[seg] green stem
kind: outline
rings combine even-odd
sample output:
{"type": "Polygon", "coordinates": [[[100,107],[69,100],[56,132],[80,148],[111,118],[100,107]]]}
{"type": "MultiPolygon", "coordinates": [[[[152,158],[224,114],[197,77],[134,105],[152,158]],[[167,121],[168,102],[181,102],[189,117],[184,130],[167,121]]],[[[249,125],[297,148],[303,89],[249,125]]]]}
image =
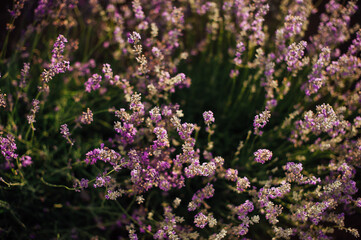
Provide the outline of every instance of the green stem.
{"type": "MultiPolygon", "coordinates": [[[[5,58],[7,46],[9,38],[9,37],[11,30],[8,30],[7,34],[5,38],[4,44],[2,50],[0,54],[0,59],[1,61],[4,56],[5,58]]],[[[13,25],[15,21],[15,18],[12,18],[11,23],[9,24],[13,25]]]]}
{"type": "Polygon", "coordinates": [[[1,177],[0,176],[0,181],[1,181],[7,185],[8,187],[15,186],[24,186],[25,184],[25,182],[15,183],[11,183],[7,182],[1,177]]]}
{"type": "Polygon", "coordinates": [[[75,191],[75,188],[70,188],[64,185],[58,185],[49,183],[45,181],[43,177],[41,177],[40,181],[41,179],[41,183],[42,182],[46,185],[51,187],[64,188],[68,190],[75,191]]]}
{"type": "Polygon", "coordinates": [[[128,212],[133,205],[136,199],[136,195],[135,194],[131,203],[130,203],[126,209],[126,212],[128,212]]]}

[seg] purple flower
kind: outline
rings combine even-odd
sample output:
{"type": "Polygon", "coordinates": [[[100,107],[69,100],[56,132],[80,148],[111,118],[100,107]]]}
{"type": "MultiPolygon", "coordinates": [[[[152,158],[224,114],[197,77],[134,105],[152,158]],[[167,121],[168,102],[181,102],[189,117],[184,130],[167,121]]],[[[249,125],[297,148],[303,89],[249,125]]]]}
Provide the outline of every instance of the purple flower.
{"type": "Polygon", "coordinates": [[[72,145],[74,145],[73,141],[72,140],[71,138],[70,140],[70,135],[71,135],[68,128],[67,124],[62,124],[64,125],[61,125],[60,131],[63,137],[72,145]]]}
{"type": "Polygon", "coordinates": [[[133,0],[132,4],[133,10],[135,14],[135,17],[140,20],[141,20],[145,18],[144,13],[142,9],[142,7],[139,0],[133,0]]]}
{"type": "Polygon", "coordinates": [[[24,63],[23,68],[21,71],[21,77],[19,85],[19,87],[24,88],[26,85],[26,79],[28,78],[30,69],[30,63],[24,63]]]}
{"type": "Polygon", "coordinates": [[[157,136],[157,140],[153,142],[155,143],[154,144],[153,148],[155,148],[155,149],[159,147],[159,148],[166,147],[166,146],[169,147],[168,135],[166,130],[165,129],[160,127],[156,127],[154,130],[154,132],[157,136]]]}
{"type": "Polygon", "coordinates": [[[97,74],[93,74],[88,80],[85,84],[85,89],[87,92],[91,92],[92,90],[94,91],[100,88],[100,83],[102,79],[102,77],[101,76],[97,74]]]}
{"type": "Polygon", "coordinates": [[[271,160],[272,156],[272,152],[270,150],[266,149],[258,149],[255,153],[254,151],[255,161],[263,164],[267,161],[271,160]]]}
{"type": "Polygon", "coordinates": [[[193,195],[192,200],[189,204],[188,207],[188,211],[193,211],[199,207],[200,207],[203,200],[206,199],[213,197],[215,190],[212,184],[208,183],[205,187],[199,190],[193,195]]]}
{"type": "Polygon", "coordinates": [[[114,84],[113,77],[113,72],[111,68],[110,64],[104,64],[102,70],[103,74],[104,72],[105,80],[108,82],[112,85],[114,84]]]}
{"type": "Polygon", "coordinates": [[[207,216],[202,213],[197,213],[199,214],[195,215],[194,220],[195,225],[200,228],[204,228],[208,223],[208,219],[207,216]]]}
{"type": "Polygon", "coordinates": [[[133,32],[132,34],[128,33],[128,42],[131,44],[137,44],[141,39],[141,38],[140,34],[134,31],[133,32]]]}
{"type": "Polygon", "coordinates": [[[260,128],[264,128],[265,124],[266,125],[268,121],[269,123],[269,119],[271,116],[270,111],[267,109],[261,113],[255,116],[253,126],[254,126],[254,130],[256,135],[262,135],[263,132],[258,129],[260,128]]]}
{"type": "Polygon", "coordinates": [[[203,113],[203,116],[205,124],[209,126],[212,123],[214,123],[215,119],[213,115],[213,112],[211,111],[207,111],[203,113]]]}
{"type": "Polygon", "coordinates": [[[82,178],[80,182],[80,187],[83,188],[88,188],[88,186],[89,180],[87,179],[82,178]]]}
{"type": "Polygon", "coordinates": [[[287,63],[288,67],[287,66],[288,71],[293,72],[301,69],[301,67],[305,64],[301,60],[304,55],[304,50],[306,47],[308,42],[302,41],[300,43],[296,44],[297,43],[293,43],[288,47],[288,51],[286,56],[285,59],[287,63]]]}
{"type": "Polygon", "coordinates": [[[242,64],[242,54],[245,50],[245,47],[243,42],[238,42],[236,48],[236,52],[235,56],[236,56],[234,59],[235,64],[239,66],[242,64]]]}
{"type": "Polygon", "coordinates": [[[238,170],[230,168],[226,170],[225,179],[229,180],[234,182],[237,181],[238,174],[238,170]]]}
{"type": "Polygon", "coordinates": [[[151,119],[154,123],[159,123],[157,122],[161,121],[162,117],[161,116],[159,107],[154,107],[153,109],[149,111],[149,112],[151,119]]]}
{"type": "Polygon", "coordinates": [[[85,163],[94,165],[98,160],[105,162],[108,162],[114,166],[118,164],[121,159],[121,158],[120,154],[111,149],[104,147],[104,144],[101,144],[101,147],[88,152],[86,155],[85,163]]]}
{"type": "Polygon", "coordinates": [[[237,180],[237,190],[241,192],[245,191],[246,189],[250,187],[250,183],[247,177],[243,177],[243,178],[238,177],[237,180]]]}
{"type": "Polygon", "coordinates": [[[93,114],[92,112],[88,107],[86,112],[83,112],[83,113],[80,120],[82,124],[91,124],[91,123],[93,120],[93,114]]]}
{"type": "Polygon", "coordinates": [[[108,186],[111,180],[111,177],[110,176],[106,176],[106,173],[103,173],[103,176],[100,175],[96,177],[95,184],[93,184],[93,187],[96,188],[106,186],[108,186]]]}
{"type": "Polygon", "coordinates": [[[115,131],[120,134],[123,139],[122,142],[127,143],[131,143],[134,141],[134,137],[135,137],[138,131],[132,123],[129,123],[125,122],[122,124],[121,122],[117,121],[114,126],[115,131]]]}
{"type": "Polygon", "coordinates": [[[12,159],[16,159],[18,156],[15,152],[17,149],[14,136],[13,136],[10,134],[8,134],[6,138],[0,136],[0,149],[2,154],[5,158],[8,162],[9,161],[12,159]]]}
{"type": "Polygon", "coordinates": [[[59,35],[54,45],[52,52],[52,56],[51,63],[48,69],[44,69],[43,73],[41,75],[41,80],[43,85],[38,88],[42,91],[48,92],[49,90],[49,86],[47,85],[52,78],[57,74],[62,73],[66,72],[65,71],[70,69],[70,65],[69,61],[64,60],[63,52],[64,52],[65,47],[65,43],[69,42],[66,39],[63,35],[59,35]]]}
{"type": "Polygon", "coordinates": [[[30,166],[32,163],[32,158],[29,156],[22,156],[20,159],[22,166],[25,167],[30,166]]]}
{"type": "Polygon", "coordinates": [[[252,202],[248,200],[247,200],[242,204],[240,205],[235,208],[235,209],[237,213],[239,221],[240,220],[244,219],[248,213],[250,213],[254,210],[254,206],[252,202]]]}
{"type": "Polygon", "coordinates": [[[41,18],[46,13],[48,5],[48,0],[40,0],[38,6],[34,11],[35,16],[37,17],[35,18],[41,18]]]}
{"type": "Polygon", "coordinates": [[[29,115],[27,115],[27,119],[29,124],[32,124],[36,122],[35,120],[35,116],[37,112],[38,112],[40,108],[39,105],[40,101],[36,99],[33,99],[32,104],[32,108],[29,115]]]}
{"type": "Polygon", "coordinates": [[[312,69],[312,73],[308,75],[308,83],[307,85],[303,87],[305,91],[306,95],[310,95],[314,93],[317,93],[320,88],[324,85],[327,79],[327,78],[324,73],[327,66],[329,65],[330,61],[330,50],[328,47],[324,47],[323,49],[322,47],[321,53],[320,53],[316,63],[314,64],[312,69]]]}
{"type": "Polygon", "coordinates": [[[68,41],[64,36],[60,34],[57,39],[53,46],[52,54],[53,52],[52,59],[52,63],[57,63],[63,60],[63,55],[62,55],[64,51],[65,47],[65,43],[69,42],[68,41]]]}
{"type": "Polygon", "coordinates": [[[352,55],[356,55],[357,52],[361,51],[361,30],[360,28],[356,34],[356,38],[352,41],[352,43],[349,48],[348,50],[348,54],[352,55]]]}

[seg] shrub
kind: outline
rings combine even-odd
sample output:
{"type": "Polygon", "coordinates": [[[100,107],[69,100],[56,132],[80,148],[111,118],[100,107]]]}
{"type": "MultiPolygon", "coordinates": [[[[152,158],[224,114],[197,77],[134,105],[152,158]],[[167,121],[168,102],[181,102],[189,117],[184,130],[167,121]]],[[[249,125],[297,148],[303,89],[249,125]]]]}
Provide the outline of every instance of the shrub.
{"type": "Polygon", "coordinates": [[[7,239],[207,239],[291,239],[321,239],[359,237],[357,223],[347,224],[347,220],[360,215],[361,199],[358,194],[361,152],[360,126],[361,29],[355,21],[360,17],[356,1],[348,1],[344,4],[334,0],[314,3],[310,0],[282,1],[246,0],[204,1],[137,0],[83,1],[74,0],[36,1],[20,0],[4,4],[6,23],[2,31],[0,61],[0,150],[0,211],[4,217],[0,221],[0,236],[7,239]]]}

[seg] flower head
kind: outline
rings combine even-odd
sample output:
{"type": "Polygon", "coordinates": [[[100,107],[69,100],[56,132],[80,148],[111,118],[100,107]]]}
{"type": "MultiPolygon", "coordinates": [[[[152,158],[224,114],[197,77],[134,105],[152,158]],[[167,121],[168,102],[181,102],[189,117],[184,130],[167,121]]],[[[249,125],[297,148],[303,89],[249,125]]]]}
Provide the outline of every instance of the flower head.
{"type": "Polygon", "coordinates": [[[205,124],[209,125],[208,126],[212,123],[214,123],[215,119],[213,115],[213,112],[211,111],[207,111],[203,113],[203,116],[205,124]]]}
{"type": "Polygon", "coordinates": [[[272,156],[272,152],[270,150],[266,149],[258,149],[255,153],[254,151],[255,161],[263,164],[267,161],[271,160],[272,156]]]}

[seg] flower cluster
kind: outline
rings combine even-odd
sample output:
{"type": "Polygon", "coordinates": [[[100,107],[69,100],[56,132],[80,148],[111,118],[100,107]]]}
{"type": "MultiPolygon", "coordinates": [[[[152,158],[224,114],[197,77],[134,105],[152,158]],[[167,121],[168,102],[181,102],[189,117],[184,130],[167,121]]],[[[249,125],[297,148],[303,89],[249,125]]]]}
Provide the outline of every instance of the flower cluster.
{"type": "Polygon", "coordinates": [[[288,51],[286,56],[285,59],[287,63],[288,67],[287,66],[288,71],[293,72],[294,74],[298,73],[296,72],[302,68],[302,66],[303,66],[307,64],[307,61],[301,61],[301,59],[304,55],[304,50],[307,46],[307,42],[303,41],[299,42],[301,43],[295,44],[297,43],[293,43],[288,47],[288,51]]]}
{"type": "Polygon", "coordinates": [[[212,123],[214,123],[215,119],[213,115],[213,112],[211,111],[207,111],[203,113],[203,116],[205,124],[209,125],[208,126],[212,123]]]}
{"type": "Polygon", "coordinates": [[[103,77],[97,74],[93,74],[87,81],[86,83],[85,81],[85,91],[89,92],[94,91],[100,88],[100,85],[102,78],[103,77]]]}
{"type": "Polygon", "coordinates": [[[65,49],[65,45],[68,41],[63,35],[59,35],[53,46],[51,62],[48,68],[49,69],[44,69],[43,73],[41,74],[41,78],[43,85],[39,86],[39,90],[46,92],[48,92],[49,88],[48,84],[56,74],[63,73],[68,70],[69,70],[70,66],[70,65],[69,61],[64,60],[64,58],[63,53],[65,49]]]}
{"type": "MultiPolygon", "coordinates": [[[[10,134],[9,134],[5,137],[4,137],[0,135],[0,150],[2,155],[5,159],[5,162],[0,165],[1,168],[8,169],[14,168],[14,160],[17,160],[19,156],[16,152],[17,151],[17,147],[14,136],[10,134]]],[[[27,155],[23,155],[19,160],[20,160],[21,165],[17,167],[26,167],[31,165],[32,163],[32,159],[31,157],[27,155]]]]}
{"type": "Polygon", "coordinates": [[[122,238],[137,239],[328,239],[337,238],[342,231],[344,240],[359,235],[357,229],[348,227],[352,214],[355,219],[360,215],[361,199],[357,194],[360,188],[361,146],[360,130],[361,126],[361,28],[355,23],[360,10],[356,0],[346,1],[328,0],[324,2],[308,0],[222,0],[173,0],[90,0],[47,0],[29,1],[17,0],[3,17],[6,22],[0,54],[0,205],[6,217],[0,220],[0,239],[51,239],[57,236],[74,239],[122,238]],[[43,219],[58,219],[55,227],[43,219]],[[53,211],[57,207],[68,211],[53,211]]]}
{"type": "Polygon", "coordinates": [[[33,128],[33,123],[37,122],[35,120],[35,116],[37,112],[38,112],[40,108],[39,105],[40,101],[36,99],[33,99],[32,104],[32,108],[29,115],[27,115],[27,119],[29,124],[31,124],[32,128],[35,130],[34,126],[33,128]]]}
{"type": "Polygon", "coordinates": [[[192,200],[189,204],[188,207],[188,211],[193,211],[200,207],[202,202],[205,200],[203,199],[208,199],[212,197],[213,197],[215,190],[212,184],[207,184],[205,187],[200,190],[199,190],[193,195],[192,200]]]}
{"type": "Polygon", "coordinates": [[[257,135],[261,135],[264,133],[258,129],[263,128],[264,128],[267,123],[268,121],[269,123],[269,119],[271,116],[270,111],[267,109],[261,113],[255,116],[253,124],[254,128],[254,133],[257,135]]]}
{"type": "Polygon", "coordinates": [[[72,145],[74,144],[73,140],[70,137],[71,134],[70,134],[67,124],[63,124],[62,126],[61,124],[60,132],[65,139],[72,145]]]}
{"type": "Polygon", "coordinates": [[[104,144],[102,144],[101,147],[88,152],[86,155],[86,157],[85,162],[88,164],[95,164],[98,160],[111,163],[112,165],[116,165],[121,159],[121,158],[120,154],[111,149],[104,147],[104,144]]]}
{"type": "Polygon", "coordinates": [[[86,124],[91,124],[91,123],[93,120],[93,115],[92,111],[88,108],[87,107],[87,111],[82,113],[81,120],[80,118],[81,123],[86,124]]]}
{"type": "Polygon", "coordinates": [[[1,153],[7,161],[9,161],[17,158],[18,156],[15,152],[17,148],[14,136],[13,136],[9,134],[7,137],[4,137],[0,136],[0,140],[1,146],[0,144],[1,153]]]}
{"type": "Polygon", "coordinates": [[[254,153],[255,159],[254,159],[256,162],[264,164],[265,162],[270,160],[272,159],[272,155],[273,155],[271,151],[267,149],[259,149],[255,152],[254,153]]]}
{"type": "Polygon", "coordinates": [[[6,101],[6,97],[5,99],[6,95],[7,94],[1,93],[0,94],[0,107],[6,108],[6,104],[7,106],[6,101]]]}

